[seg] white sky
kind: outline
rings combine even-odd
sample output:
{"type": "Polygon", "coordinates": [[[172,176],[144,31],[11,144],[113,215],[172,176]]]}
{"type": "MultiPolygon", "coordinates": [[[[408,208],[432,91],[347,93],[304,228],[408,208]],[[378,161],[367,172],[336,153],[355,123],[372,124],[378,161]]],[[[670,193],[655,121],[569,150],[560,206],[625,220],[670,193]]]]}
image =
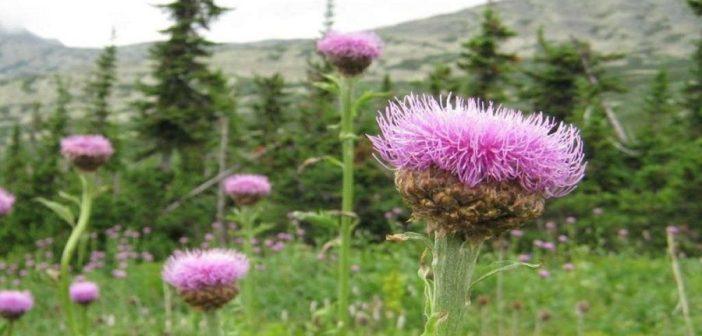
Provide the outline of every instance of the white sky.
{"type": "MultiPolygon", "coordinates": [[[[100,47],[109,42],[112,26],[117,30],[116,43],[120,45],[157,40],[160,36],[158,31],[168,25],[166,15],[153,5],[169,1],[163,0],[0,0],[0,25],[6,28],[23,27],[42,37],[57,39],[68,46],[81,47],[100,47]]],[[[243,42],[277,38],[315,37],[321,28],[325,4],[325,0],[218,0],[218,5],[236,8],[220,18],[212,27],[208,37],[218,42],[243,42]]],[[[368,29],[455,11],[485,2],[485,0],[336,0],[336,29],[344,31],[368,29]]]]}

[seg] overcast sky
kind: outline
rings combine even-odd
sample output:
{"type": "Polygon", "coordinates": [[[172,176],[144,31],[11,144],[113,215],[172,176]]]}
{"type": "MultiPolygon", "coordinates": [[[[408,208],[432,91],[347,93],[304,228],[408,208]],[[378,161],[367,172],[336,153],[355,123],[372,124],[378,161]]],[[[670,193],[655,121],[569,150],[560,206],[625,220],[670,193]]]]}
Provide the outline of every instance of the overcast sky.
{"type": "MultiPolygon", "coordinates": [[[[166,0],[0,0],[0,24],[5,28],[25,28],[43,37],[57,39],[67,45],[77,47],[100,47],[109,42],[111,28],[115,27],[117,34],[116,43],[120,45],[157,40],[161,37],[157,31],[169,25],[166,16],[152,5],[167,2],[166,0]]],[[[236,8],[215,22],[208,37],[219,42],[242,42],[276,38],[315,37],[321,28],[325,0],[218,0],[219,5],[236,8]]],[[[362,30],[455,11],[485,2],[485,0],[336,0],[336,30],[362,30]]]]}

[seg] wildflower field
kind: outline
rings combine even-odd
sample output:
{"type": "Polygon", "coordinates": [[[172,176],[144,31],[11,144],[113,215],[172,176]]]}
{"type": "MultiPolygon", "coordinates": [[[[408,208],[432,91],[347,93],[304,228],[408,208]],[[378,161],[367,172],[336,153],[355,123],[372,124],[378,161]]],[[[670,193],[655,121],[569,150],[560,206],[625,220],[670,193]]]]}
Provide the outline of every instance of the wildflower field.
{"type": "MultiPolygon", "coordinates": [[[[327,0],[323,32],[308,45],[306,80],[288,83],[282,74],[244,78],[227,75],[210,62],[215,46],[203,34],[229,10],[212,0],[177,0],[159,5],[172,22],[163,32],[166,39],[149,47],[150,69],[129,89],[117,84],[119,48],[109,45],[95,59],[95,66],[75,105],[72,84],[56,74],[56,99],[48,115],[36,100],[29,119],[18,118],[3,136],[0,176],[0,335],[412,335],[423,336],[506,335],[695,335],[702,327],[702,249],[700,219],[702,215],[702,42],[689,46],[693,56],[681,65],[689,69],[670,78],[664,66],[646,75],[649,83],[617,74],[616,66],[635,56],[597,51],[598,41],[549,39],[548,31],[539,27],[533,52],[508,51],[507,42],[518,34],[500,20],[500,9],[510,9],[520,0],[489,2],[478,9],[480,24],[452,54],[455,59],[437,60],[423,81],[393,82],[386,58],[393,57],[395,38],[370,31],[342,32],[334,29],[335,3],[327,0]],[[114,107],[114,90],[130,91],[127,112],[114,107]],[[647,93],[636,98],[627,89],[647,93]]],[[[681,0],[677,10],[697,24],[702,14],[701,0],[681,0]]],[[[28,94],[34,82],[24,82],[28,94]]]]}

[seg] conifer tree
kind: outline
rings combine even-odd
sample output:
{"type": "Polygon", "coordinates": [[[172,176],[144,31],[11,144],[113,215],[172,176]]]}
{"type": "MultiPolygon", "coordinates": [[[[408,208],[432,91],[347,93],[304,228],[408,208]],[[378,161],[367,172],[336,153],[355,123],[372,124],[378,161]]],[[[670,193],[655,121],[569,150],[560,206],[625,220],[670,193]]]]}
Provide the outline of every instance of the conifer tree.
{"type": "Polygon", "coordinates": [[[170,156],[176,151],[181,155],[184,171],[200,171],[202,166],[204,151],[197,147],[204,145],[212,134],[217,117],[216,104],[213,94],[213,85],[221,84],[220,76],[209,70],[206,62],[211,53],[210,47],[214,44],[201,36],[201,31],[209,29],[210,23],[222,14],[225,10],[215,4],[214,0],[176,0],[168,4],[160,6],[166,10],[174,21],[174,25],[162,31],[168,36],[166,41],[158,43],[150,50],[151,58],[155,64],[152,73],[155,84],[141,84],[140,89],[146,98],[135,103],[142,115],[139,129],[142,136],[151,142],[151,150],[162,155],[161,168],[166,171],[171,169],[170,156]]]}
{"type": "Polygon", "coordinates": [[[37,160],[33,165],[34,169],[32,180],[33,190],[36,196],[46,196],[54,194],[58,186],[59,172],[60,142],[62,138],[68,135],[68,125],[69,121],[68,106],[72,99],[71,95],[68,91],[62,78],[56,76],[55,81],[57,98],[54,105],[54,109],[44,126],[40,147],[36,156],[37,160]]]}
{"type": "Polygon", "coordinates": [[[457,82],[452,76],[452,71],[451,67],[443,63],[436,63],[428,76],[427,81],[428,90],[432,96],[438,97],[439,96],[444,96],[452,92],[456,95],[458,88],[457,82]]]}
{"type": "Polygon", "coordinates": [[[256,100],[253,105],[254,114],[256,115],[256,119],[263,133],[263,137],[268,141],[275,138],[279,127],[283,124],[284,118],[284,112],[289,103],[286,94],[284,90],[285,86],[284,78],[278,73],[268,77],[256,77],[254,81],[256,93],[256,100]]]}
{"type": "Polygon", "coordinates": [[[96,62],[96,69],[91,80],[88,83],[85,90],[88,97],[89,104],[88,111],[88,133],[103,134],[114,141],[112,126],[109,121],[109,117],[111,113],[109,102],[116,79],[116,47],[113,45],[108,45],[100,54],[96,62]]]}
{"type": "MultiPolygon", "coordinates": [[[[693,136],[698,137],[702,134],[702,47],[702,39],[697,41],[695,51],[692,56],[692,62],[691,77],[685,88],[686,106],[689,111],[689,123],[693,136]]],[[[689,5],[698,17],[702,17],[702,0],[687,0],[689,5]]]]}
{"type": "Polygon", "coordinates": [[[15,123],[13,127],[9,143],[6,148],[3,159],[2,179],[3,185],[12,189],[16,186],[21,186],[26,180],[26,171],[28,159],[25,149],[22,142],[22,132],[19,124],[15,123]]]}
{"type": "Polygon", "coordinates": [[[503,25],[498,15],[489,4],[483,12],[480,33],[462,44],[462,49],[458,63],[458,67],[466,72],[467,78],[463,88],[463,93],[467,95],[491,100],[502,101],[506,98],[505,93],[505,86],[508,82],[508,76],[517,60],[516,54],[501,52],[499,47],[503,42],[516,35],[516,33],[503,25]]]}

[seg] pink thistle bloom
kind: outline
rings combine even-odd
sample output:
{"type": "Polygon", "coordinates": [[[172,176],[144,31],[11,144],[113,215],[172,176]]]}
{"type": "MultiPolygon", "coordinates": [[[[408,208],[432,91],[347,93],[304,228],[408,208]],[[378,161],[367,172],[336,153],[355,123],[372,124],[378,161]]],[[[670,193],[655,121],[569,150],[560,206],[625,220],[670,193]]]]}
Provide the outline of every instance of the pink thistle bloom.
{"type": "Polygon", "coordinates": [[[571,224],[571,225],[576,223],[576,221],[577,221],[575,217],[571,216],[567,217],[565,221],[566,221],[566,224],[571,224]]]}
{"type": "Polygon", "coordinates": [[[545,198],[564,196],[573,190],[584,176],[585,166],[582,142],[579,131],[576,127],[555,120],[540,113],[525,116],[520,112],[475,99],[447,99],[439,101],[430,96],[420,96],[410,95],[389,105],[377,118],[381,134],[369,137],[381,158],[394,168],[421,171],[436,167],[452,174],[468,187],[474,187],[483,182],[497,182],[516,181],[527,191],[540,194],[545,198]]]}
{"type": "Polygon", "coordinates": [[[550,231],[556,230],[557,227],[555,222],[551,221],[549,221],[545,223],[545,225],[546,229],[550,231]]]}
{"type": "Polygon", "coordinates": [[[86,171],[94,171],[107,161],[114,153],[112,145],[108,139],[101,135],[72,135],[61,140],[61,154],[81,170],[86,171]]]}
{"type": "Polygon", "coordinates": [[[248,258],[244,255],[234,250],[228,249],[212,249],[210,250],[196,250],[184,252],[176,252],[167,260],[162,274],[164,281],[176,288],[181,296],[194,307],[205,310],[218,308],[230,301],[238,292],[237,281],[246,275],[250,266],[248,258]]]}
{"type": "Polygon", "coordinates": [[[382,40],[375,34],[371,32],[362,32],[348,33],[330,32],[317,42],[317,50],[322,54],[343,74],[349,76],[355,76],[360,74],[376,59],[381,56],[383,45],[382,40]]]}
{"type": "Polygon", "coordinates": [[[223,182],[222,186],[225,193],[233,198],[239,205],[248,205],[255,204],[260,199],[270,194],[271,190],[271,185],[267,177],[262,175],[246,174],[239,174],[227,177],[223,182]]]}
{"type": "Polygon", "coordinates": [[[5,215],[9,213],[12,209],[15,202],[15,196],[6,190],[2,188],[0,188],[0,215],[5,215]]]}
{"type": "Polygon", "coordinates": [[[550,273],[549,271],[545,269],[540,269],[542,270],[539,270],[538,274],[540,277],[545,279],[546,278],[550,277],[550,273]]]}
{"type": "Polygon", "coordinates": [[[518,260],[523,263],[526,263],[530,261],[532,257],[531,254],[521,254],[518,256],[518,260]]]}
{"type": "Polygon", "coordinates": [[[111,272],[113,277],[117,279],[123,279],[127,277],[127,274],[125,270],[121,269],[115,269],[111,272]]]}
{"type": "Polygon", "coordinates": [[[538,248],[543,248],[544,242],[542,240],[538,240],[538,239],[533,241],[533,245],[538,248]]]}
{"type": "Polygon", "coordinates": [[[621,228],[623,229],[619,229],[617,233],[620,239],[627,239],[629,232],[626,228],[621,228]]]}
{"type": "Polygon", "coordinates": [[[510,235],[515,238],[521,238],[524,234],[522,230],[516,229],[514,229],[510,231],[510,235]]]}
{"type": "Polygon", "coordinates": [[[32,294],[28,291],[16,291],[6,290],[4,291],[0,291],[0,316],[9,320],[15,320],[19,318],[33,307],[34,302],[32,294]]]}
{"type": "Polygon", "coordinates": [[[83,305],[88,305],[92,303],[98,299],[100,295],[99,287],[96,283],[88,281],[82,280],[73,283],[70,287],[69,291],[71,299],[74,302],[83,305]]]}
{"type": "Polygon", "coordinates": [[[676,226],[670,225],[671,226],[667,226],[666,231],[669,235],[676,235],[680,233],[680,229],[676,226]]]}
{"type": "Polygon", "coordinates": [[[566,235],[559,235],[558,240],[560,243],[564,243],[568,242],[569,239],[568,238],[566,235]]]}
{"type": "Polygon", "coordinates": [[[574,270],[575,270],[575,265],[572,263],[566,263],[562,266],[565,271],[570,272],[574,270]]]}
{"type": "Polygon", "coordinates": [[[541,248],[542,248],[549,251],[555,251],[556,247],[554,243],[550,242],[543,242],[542,246],[541,244],[541,248]]]}

